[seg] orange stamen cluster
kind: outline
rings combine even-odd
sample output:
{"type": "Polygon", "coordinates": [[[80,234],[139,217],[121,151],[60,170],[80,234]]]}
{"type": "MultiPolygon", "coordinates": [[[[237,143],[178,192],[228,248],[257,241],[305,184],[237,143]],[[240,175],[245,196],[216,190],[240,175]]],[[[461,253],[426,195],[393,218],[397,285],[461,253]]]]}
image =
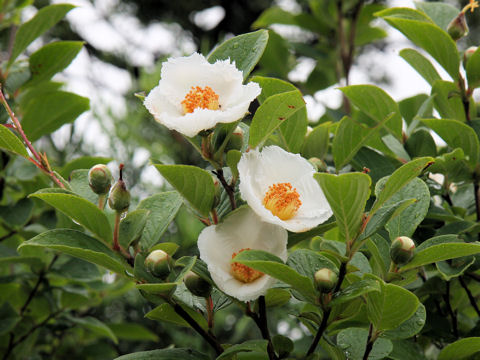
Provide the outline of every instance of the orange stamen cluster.
{"type": "Polygon", "coordinates": [[[218,101],[219,95],[214,92],[209,86],[205,86],[203,89],[199,86],[193,87],[192,85],[190,92],[186,95],[184,99],[181,103],[184,114],[191,113],[197,108],[213,110],[218,110],[220,106],[218,101]]]}
{"type": "Polygon", "coordinates": [[[296,213],[302,204],[299,193],[297,191],[290,183],[278,183],[270,186],[263,200],[263,205],[272,212],[272,214],[278,217],[282,220],[287,220],[292,218],[296,213]]]}
{"type": "MultiPolygon", "coordinates": [[[[232,261],[231,264],[231,272],[234,278],[244,283],[250,283],[254,281],[264,275],[264,273],[260,272],[240,263],[232,261]]],[[[232,260],[240,253],[246,250],[250,250],[250,248],[241,249],[238,253],[232,253],[232,260]]]]}

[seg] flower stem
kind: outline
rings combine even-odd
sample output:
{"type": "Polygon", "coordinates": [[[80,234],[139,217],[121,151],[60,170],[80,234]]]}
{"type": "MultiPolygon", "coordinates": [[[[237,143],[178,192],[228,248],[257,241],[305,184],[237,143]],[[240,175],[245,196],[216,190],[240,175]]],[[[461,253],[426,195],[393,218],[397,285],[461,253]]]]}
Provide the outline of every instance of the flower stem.
{"type": "Polygon", "coordinates": [[[211,295],[206,298],[206,304],[208,320],[208,327],[210,331],[213,328],[214,324],[213,302],[212,299],[211,295]]]}
{"type": "Polygon", "coordinates": [[[117,211],[115,215],[114,231],[113,236],[113,250],[118,251],[120,250],[119,239],[118,241],[119,233],[119,227],[121,215],[121,214],[122,213],[117,211]]]}
{"type": "Polygon", "coordinates": [[[367,338],[367,342],[365,350],[363,357],[363,360],[368,360],[368,357],[373,347],[373,345],[376,339],[373,336],[373,324],[370,324],[369,329],[368,337],[367,338]]]}
{"type": "Polygon", "coordinates": [[[234,191],[234,187],[229,185],[225,179],[223,171],[224,170],[220,168],[215,171],[212,171],[217,177],[227,193],[229,198],[232,210],[236,209],[236,204],[234,191]]]}
{"type": "Polygon", "coordinates": [[[271,339],[268,327],[266,311],[266,305],[264,296],[260,296],[258,300],[259,310],[259,315],[250,309],[250,303],[247,303],[246,315],[253,319],[260,331],[262,335],[263,339],[267,340],[268,342],[267,348],[268,354],[270,360],[277,360],[278,358],[275,353],[271,339]]]}
{"type": "Polygon", "coordinates": [[[100,210],[104,210],[104,209],[106,202],[106,194],[102,195],[99,195],[98,200],[98,206],[100,210]]]}

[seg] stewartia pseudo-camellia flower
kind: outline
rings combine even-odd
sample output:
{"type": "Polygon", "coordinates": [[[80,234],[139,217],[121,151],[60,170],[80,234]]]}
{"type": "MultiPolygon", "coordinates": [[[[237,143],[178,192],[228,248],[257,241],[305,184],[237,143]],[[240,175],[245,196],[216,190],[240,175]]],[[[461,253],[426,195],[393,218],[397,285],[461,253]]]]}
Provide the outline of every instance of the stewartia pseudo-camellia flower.
{"type": "Polygon", "coordinates": [[[218,123],[231,123],[242,118],[248,110],[249,105],[261,92],[260,86],[253,82],[243,85],[243,73],[229,60],[219,60],[212,64],[207,61],[203,55],[195,53],[187,57],[170,58],[162,66],[160,84],[154,88],[145,99],[144,104],[157,121],[171,130],[175,130],[189,137],[193,137],[203,130],[211,129],[218,123]]]}
{"type": "Polygon", "coordinates": [[[265,251],[275,255],[285,261],[287,257],[287,242],[288,234],[284,229],[276,225],[265,223],[248,207],[244,205],[227,216],[221,224],[207,227],[200,233],[198,240],[198,246],[201,258],[207,265],[212,278],[218,288],[227,294],[242,301],[254,300],[265,293],[275,282],[274,278],[234,261],[235,256],[242,251],[252,249],[265,251]]]}
{"type": "Polygon", "coordinates": [[[321,188],[313,176],[315,170],[311,163],[297,154],[290,153],[277,146],[267,146],[261,151],[253,150],[243,154],[238,164],[239,177],[240,181],[239,188],[242,197],[254,211],[263,221],[281,226],[286,229],[293,232],[304,232],[324,222],[332,215],[332,211],[321,188]]]}

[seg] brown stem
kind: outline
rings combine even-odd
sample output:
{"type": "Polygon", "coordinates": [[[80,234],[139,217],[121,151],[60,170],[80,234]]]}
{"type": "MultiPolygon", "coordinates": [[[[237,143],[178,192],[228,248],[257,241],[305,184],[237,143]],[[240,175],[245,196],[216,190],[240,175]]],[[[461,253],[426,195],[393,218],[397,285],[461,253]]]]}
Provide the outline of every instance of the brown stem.
{"type": "Polygon", "coordinates": [[[448,280],[446,283],[446,292],[443,296],[449,316],[451,317],[453,334],[457,339],[458,337],[458,326],[457,317],[451,305],[450,300],[450,283],[448,280]]]}
{"type": "Polygon", "coordinates": [[[363,360],[368,360],[368,357],[373,347],[375,340],[372,336],[373,334],[373,324],[370,324],[369,331],[367,339],[367,342],[365,350],[363,357],[363,360]]]}
{"type": "Polygon", "coordinates": [[[211,213],[212,213],[212,218],[213,222],[215,225],[218,224],[219,220],[218,222],[218,215],[216,210],[214,208],[211,213]]]}
{"type": "Polygon", "coordinates": [[[208,296],[206,299],[206,303],[208,322],[208,327],[210,330],[213,329],[214,323],[213,300],[212,302],[212,296],[208,296]]]}
{"type": "Polygon", "coordinates": [[[480,310],[473,295],[465,282],[462,276],[458,276],[460,277],[458,278],[461,285],[465,291],[469,299],[470,303],[476,312],[478,317],[480,317],[480,310]]]}
{"type": "Polygon", "coordinates": [[[268,354],[270,360],[277,360],[278,358],[275,353],[272,341],[269,332],[266,314],[266,305],[264,296],[260,296],[258,300],[259,310],[259,314],[257,314],[250,309],[250,305],[248,302],[247,305],[246,314],[253,319],[260,331],[262,335],[263,339],[267,340],[268,342],[267,348],[268,354]]]}
{"type": "Polygon", "coordinates": [[[120,251],[120,247],[118,238],[119,236],[119,227],[121,215],[121,212],[117,211],[115,215],[114,231],[113,236],[113,250],[118,251],[120,251]]]}
{"type": "Polygon", "coordinates": [[[207,342],[215,351],[217,356],[221,354],[224,350],[221,345],[213,335],[206,332],[179,304],[173,303],[174,311],[184,319],[196,332],[204,338],[207,342]]]}
{"type": "MultiPolygon", "coordinates": [[[[477,176],[475,176],[474,185],[474,195],[475,199],[476,215],[477,222],[480,222],[480,190],[479,181],[477,178],[477,176]]],[[[480,241],[480,233],[477,234],[478,238],[478,241],[480,241]]]]}
{"type": "Polygon", "coordinates": [[[223,173],[223,169],[220,168],[215,171],[212,171],[217,177],[227,193],[229,198],[232,210],[236,209],[236,204],[234,190],[233,186],[230,186],[226,181],[223,173]]]}

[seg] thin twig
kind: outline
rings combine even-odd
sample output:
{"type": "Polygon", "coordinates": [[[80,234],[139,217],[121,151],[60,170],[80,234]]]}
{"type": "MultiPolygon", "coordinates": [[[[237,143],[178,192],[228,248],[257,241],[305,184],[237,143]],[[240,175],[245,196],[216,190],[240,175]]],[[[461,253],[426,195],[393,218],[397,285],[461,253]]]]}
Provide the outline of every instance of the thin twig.
{"type": "Polygon", "coordinates": [[[230,186],[225,179],[223,172],[223,169],[220,168],[215,171],[212,171],[217,177],[227,193],[229,198],[232,210],[236,209],[236,204],[234,190],[233,186],[230,186]]]}
{"type": "Polygon", "coordinates": [[[467,294],[467,295],[472,306],[475,310],[478,316],[480,317],[480,310],[476,302],[475,298],[468,287],[464,280],[462,276],[459,276],[458,278],[461,285],[467,294]]]}
{"type": "Polygon", "coordinates": [[[373,324],[370,324],[369,329],[368,337],[367,338],[367,342],[365,350],[363,357],[363,360],[368,360],[368,357],[373,347],[373,345],[375,341],[376,340],[372,338],[373,332],[373,324]]]}
{"type": "Polygon", "coordinates": [[[443,296],[447,309],[449,315],[450,315],[452,323],[452,328],[453,334],[457,339],[458,337],[458,326],[457,317],[451,305],[450,300],[450,283],[448,280],[446,283],[446,292],[443,296]]]}
{"type": "Polygon", "coordinates": [[[246,314],[253,319],[260,331],[262,335],[263,339],[267,340],[268,342],[267,348],[268,354],[270,360],[274,360],[278,359],[275,353],[273,346],[268,328],[267,320],[266,315],[266,310],[265,297],[261,296],[258,300],[259,310],[259,315],[250,309],[250,303],[247,303],[246,314]]]}

